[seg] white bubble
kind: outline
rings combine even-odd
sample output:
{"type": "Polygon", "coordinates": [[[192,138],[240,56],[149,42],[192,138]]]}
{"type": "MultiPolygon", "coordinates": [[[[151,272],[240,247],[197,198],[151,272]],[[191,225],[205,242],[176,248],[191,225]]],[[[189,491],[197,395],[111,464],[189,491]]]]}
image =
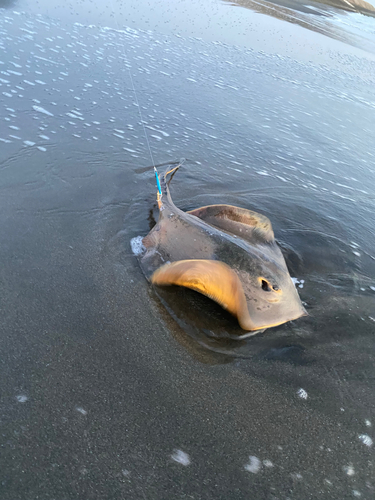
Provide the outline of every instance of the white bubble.
{"type": "Polygon", "coordinates": [[[54,116],[54,115],[42,107],[38,106],[33,106],[33,108],[34,110],[43,114],[45,114],[49,116],[54,116]]]}
{"type": "Polygon", "coordinates": [[[300,388],[297,392],[297,394],[300,398],[305,399],[309,398],[308,397],[308,395],[306,391],[302,388],[300,388]]]}
{"type": "Polygon", "coordinates": [[[369,435],[365,434],[360,434],[358,437],[366,446],[371,447],[373,445],[373,441],[371,437],[369,435]]]}
{"type": "Polygon", "coordinates": [[[23,403],[27,401],[28,401],[28,397],[25,395],[17,395],[16,398],[17,401],[21,403],[23,403]]]}
{"type": "Polygon", "coordinates": [[[179,449],[175,449],[172,455],[171,456],[172,460],[182,465],[187,466],[191,463],[190,458],[188,454],[179,449]]]}
{"type": "Polygon", "coordinates": [[[294,285],[297,286],[297,284],[299,288],[303,288],[304,286],[305,280],[296,278],[295,277],[291,277],[291,279],[294,285]]]}
{"type": "Polygon", "coordinates": [[[258,473],[261,468],[261,461],[255,456],[249,456],[249,463],[244,466],[244,469],[249,472],[254,473],[258,473]]]}
{"type": "Polygon", "coordinates": [[[304,477],[299,473],[293,473],[292,472],[291,477],[296,480],[300,480],[304,477]]]}
{"type": "Polygon", "coordinates": [[[348,465],[343,467],[344,472],[349,476],[353,476],[355,473],[354,467],[350,464],[348,465]]]}
{"type": "Polygon", "coordinates": [[[140,255],[146,250],[143,244],[143,238],[142,236],[138,236],[133,238],[130,240],[130,243],[133,254],[137,256],[140,255]]]}

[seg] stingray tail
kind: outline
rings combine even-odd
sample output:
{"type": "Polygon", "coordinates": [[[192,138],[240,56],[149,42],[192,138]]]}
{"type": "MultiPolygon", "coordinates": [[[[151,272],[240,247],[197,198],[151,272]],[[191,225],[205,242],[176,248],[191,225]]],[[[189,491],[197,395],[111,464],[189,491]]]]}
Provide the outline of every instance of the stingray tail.
{"type": "Polygon", "coordinates": [[[169,167],[165,172],[157,177],[158,190],[159,190],[158,196],[158,200],[159,208],[161,208],[163,201],[163,197],[169,201],[167,202],[173,203],[170,195],[169,188],[169,184],[172,180],[173,176],[179,168],[184,162],[186,160],[182,159],[178,165],[172,168],[169,167]],[[171,176],[168,182],[167,178],[170,174],[171,176]],[[159,189],[160,186],[160,191],[159,189]]]}

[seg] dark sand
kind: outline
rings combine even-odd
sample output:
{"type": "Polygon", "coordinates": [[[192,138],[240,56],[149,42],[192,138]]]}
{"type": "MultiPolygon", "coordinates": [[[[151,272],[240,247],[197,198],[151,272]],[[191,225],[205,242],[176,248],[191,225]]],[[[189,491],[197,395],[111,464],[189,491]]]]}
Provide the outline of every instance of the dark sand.
{"type": "Polygon", "coordinates": [[[5,3],[9,10],[0,10],[0,346],[1,413],[0,496],[1,500],[130,499],[281,499],[374,499],[373,426],[375,422],[374,374],[375,289],[374,234],[374,66],[372,53],[266,16],[254,17],[254,25],[280,23],[267,43],[278,56],[247,48],[179,37],[171,33],[108,29],[84,26],[90,21],[66,3],[65,16],[22,12],[22,2],[5,3]],[[270,219],[310,316],[241,342],[214,337],[239,332],[237,324],[211,302],[188,292],[157,292],[148,285],[131,250],[130,239],[148,232],[155,207],[155,188],[150,159],[127,67],[132,75],[156,163],[188,158],[171,187],[175,203],[185,210],[209,203],[230,203],[262,212],[270,219]],[[306,61],[305,42],[310,48],[314,63],[306,61]],[[301,29],[310,38],[298,38],[301,29]]]}

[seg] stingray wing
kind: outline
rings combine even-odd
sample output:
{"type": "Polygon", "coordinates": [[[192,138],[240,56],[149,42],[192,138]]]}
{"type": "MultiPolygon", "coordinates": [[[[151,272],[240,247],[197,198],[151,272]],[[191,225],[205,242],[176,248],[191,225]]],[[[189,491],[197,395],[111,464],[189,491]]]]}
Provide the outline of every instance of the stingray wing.
{"type": "Polygon", "coordinates": [[[211,205],[198,208],[187,213],[193,215],[218,228],[238,236],[252,243],[256,240],[259,242],[269,243],[274,241],[274,235],[271,223],[267,217],[261,214],[245,209],[229,205],[211,205]]]}
{"type": "Polygon", "coordinates": [[[221,261],[203,260],[183,260],[164,265],[156,271],[154,273],[151,278],[151,283],[158,285],[174,285],[183,286],[194,290],[210,298],[218,303],[237,318],[241,327],[246,330],[252,330],[256,329],[250,318],[242,285],[236,273],[228,266],[221,261]]]}

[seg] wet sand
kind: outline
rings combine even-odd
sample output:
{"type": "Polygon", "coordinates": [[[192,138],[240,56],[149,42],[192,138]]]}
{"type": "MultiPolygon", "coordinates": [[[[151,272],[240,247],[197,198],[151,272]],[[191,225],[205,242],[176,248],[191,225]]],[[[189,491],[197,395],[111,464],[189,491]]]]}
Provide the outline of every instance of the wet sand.
{"type": "Polygon", "coordinates": [[[1,499],[139,498],[248,499],[373,499],[374,345],[375,262],[373,253],[374,209],[373,129],[375,101],[372,54],[312,32],[318,58],[330,60],[330,67],[306,61],[303,49],[293,58],[282,53],[290,44],[280,45],[279,56],[248,48],[153,31],[88,26],[79,15],[75,26],[67,17],[22,13],[16,2],[0,15],[0,215],[0,324],[1,416],[0,495],[1,499]],[[132,237],[147,234],[156,210],[152,165],[127,68],[133,77],[155,163],[188,159],[171,184],[174,200],[184,211],[210,203],[230,203],[267,214],[310,316],[239,343],[224,337],[239,331],[236,323],[214,304],[190,292],[167,293],[150,288],[129,245],[132,237]]]}

